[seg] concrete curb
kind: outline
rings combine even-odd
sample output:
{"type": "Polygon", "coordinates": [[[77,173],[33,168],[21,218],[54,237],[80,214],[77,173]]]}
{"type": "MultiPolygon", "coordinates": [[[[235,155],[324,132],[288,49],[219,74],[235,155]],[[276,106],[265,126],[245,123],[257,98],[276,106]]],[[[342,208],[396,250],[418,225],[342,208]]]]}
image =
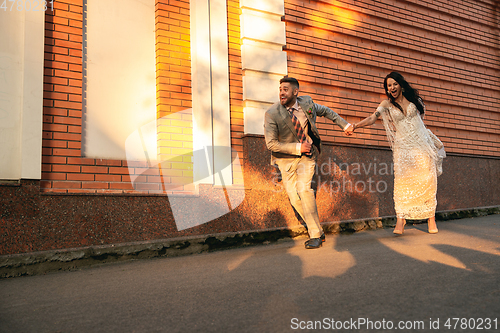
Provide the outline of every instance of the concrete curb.
{"type": "MultiPolygon", "coordinates": [[[[35,275],[64,270],[73,270],[108,263],[160,257],[173,257],[262,244],[267,244],[293,238],[307,238],[307,231],[302,227],[294,228],[278,228],[262,230],[197,236],[150,241],[88,247],[0,256],[0,278],[6,278],[30,275],[35,275]]],[[[348,234],[366,230],[393,227],[397,218],[393,216],[385,217],[347,221],[323,223],[323,229],[328,234],[348,234]]],[[[500,213],[500,206],[436,212],[436,220],[441,221],[491,215],[500,213]]],[[[413,221],[414,224],[420,221],[413,221]]]]}

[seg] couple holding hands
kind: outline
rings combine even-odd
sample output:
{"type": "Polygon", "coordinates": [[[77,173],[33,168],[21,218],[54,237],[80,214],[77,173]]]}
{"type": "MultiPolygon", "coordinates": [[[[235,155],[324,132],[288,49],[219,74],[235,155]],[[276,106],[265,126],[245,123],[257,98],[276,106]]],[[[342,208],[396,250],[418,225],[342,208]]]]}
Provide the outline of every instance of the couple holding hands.
{"type": "Polygon", "coordinates": [[[315,103],[310,96],[299,96],[299,82],[294,78],[286,76],[281,79],[279,91],[280,102],[273,105],[265,113],[264,131],[267,148],[271,151],[271,163],[279,167],[285,189],[292,205],[306,224],[310,239],[304,243],[307,249],[320,248],[326,238],[320,225],[314,190],[310,187],[321,148],[321,140],[316,125],[316,116],[325,117],[339,126],[347,136],[351,135],[359,128],[372,125],[378,118],[382,119],[393,152],[394,172],[394,198],[397,221],[394,234],[403,234],[406,219],[428,219],[428,233],[438,233],[435,220],[437,177],[442,171],[442,160],[445,156],[443,144],[431,131],[426,128],[422,120],[425,112],[425,106],[417,91],[398,72],[392,72],[384,78],[384,88],[388,99],[383,101],[372,115],[355,124],[350,124],[329,108],[315,103]]]}

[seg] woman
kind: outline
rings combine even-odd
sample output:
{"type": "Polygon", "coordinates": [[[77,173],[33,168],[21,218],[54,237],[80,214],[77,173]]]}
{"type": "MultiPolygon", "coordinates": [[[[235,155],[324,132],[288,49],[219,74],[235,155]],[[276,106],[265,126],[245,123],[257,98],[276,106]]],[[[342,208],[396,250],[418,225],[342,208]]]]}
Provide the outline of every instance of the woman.
{"type": "Polygon", "coordinates": [[[442,159],[445,155],[441,141],[426,128],[422,120],[425,110],[425,106],[417,91],[411,87],[400,73],[392,72],[384,78],[384,87],[388,100],[383,101],[372,115],[353,125],[355,130],[359,128],[371,125],[381,116],[393,152],[394,172],[394,198],[397,223],[394,230],[394,234],[403,234],[406,219],[428,219],[428,233],[437,233],[438,229],[435,220],[437,177],[441,172],[442,159]]]}

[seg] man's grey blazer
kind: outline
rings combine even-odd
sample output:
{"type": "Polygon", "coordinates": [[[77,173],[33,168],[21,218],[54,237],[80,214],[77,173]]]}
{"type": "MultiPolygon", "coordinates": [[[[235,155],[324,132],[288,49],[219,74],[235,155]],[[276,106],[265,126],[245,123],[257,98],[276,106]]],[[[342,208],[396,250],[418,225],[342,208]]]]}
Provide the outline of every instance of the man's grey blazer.
{"type": "MultiPolygon", "coordinates": [[[[276,103],[269,108],[265,114],[264,129],[266,145],[271,152],[271,164],[275,164],[276,159],[294,159],[299,157],[296,153],[296,148],[299,141],[296,131],[288,111],[282,104],[276,103]]],[[[327,107],[314,103],[310,96],[298,96],[297,101],[308,120],[308,135],[312,138],[314,148],[313,153],[311,158],[317,159],[321,150],[321,139],[316,126],[316,118],[320,116],[331,120],[343,129],[348,123],[336,113],[327,107]]]]}

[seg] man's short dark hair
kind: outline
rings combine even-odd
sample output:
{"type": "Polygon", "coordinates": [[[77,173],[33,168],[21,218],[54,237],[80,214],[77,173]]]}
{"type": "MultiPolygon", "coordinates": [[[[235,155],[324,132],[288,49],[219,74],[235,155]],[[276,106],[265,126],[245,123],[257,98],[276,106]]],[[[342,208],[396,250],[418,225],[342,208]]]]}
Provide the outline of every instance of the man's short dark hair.
{"type": "Polygon", "coordinates": [[[296,87],[297,89],[299,88],[299,84],[298,80],[292,77],[285,76],[280,80],[280,84],[286,82],[290,83],[291,85],[296,87]]]}

